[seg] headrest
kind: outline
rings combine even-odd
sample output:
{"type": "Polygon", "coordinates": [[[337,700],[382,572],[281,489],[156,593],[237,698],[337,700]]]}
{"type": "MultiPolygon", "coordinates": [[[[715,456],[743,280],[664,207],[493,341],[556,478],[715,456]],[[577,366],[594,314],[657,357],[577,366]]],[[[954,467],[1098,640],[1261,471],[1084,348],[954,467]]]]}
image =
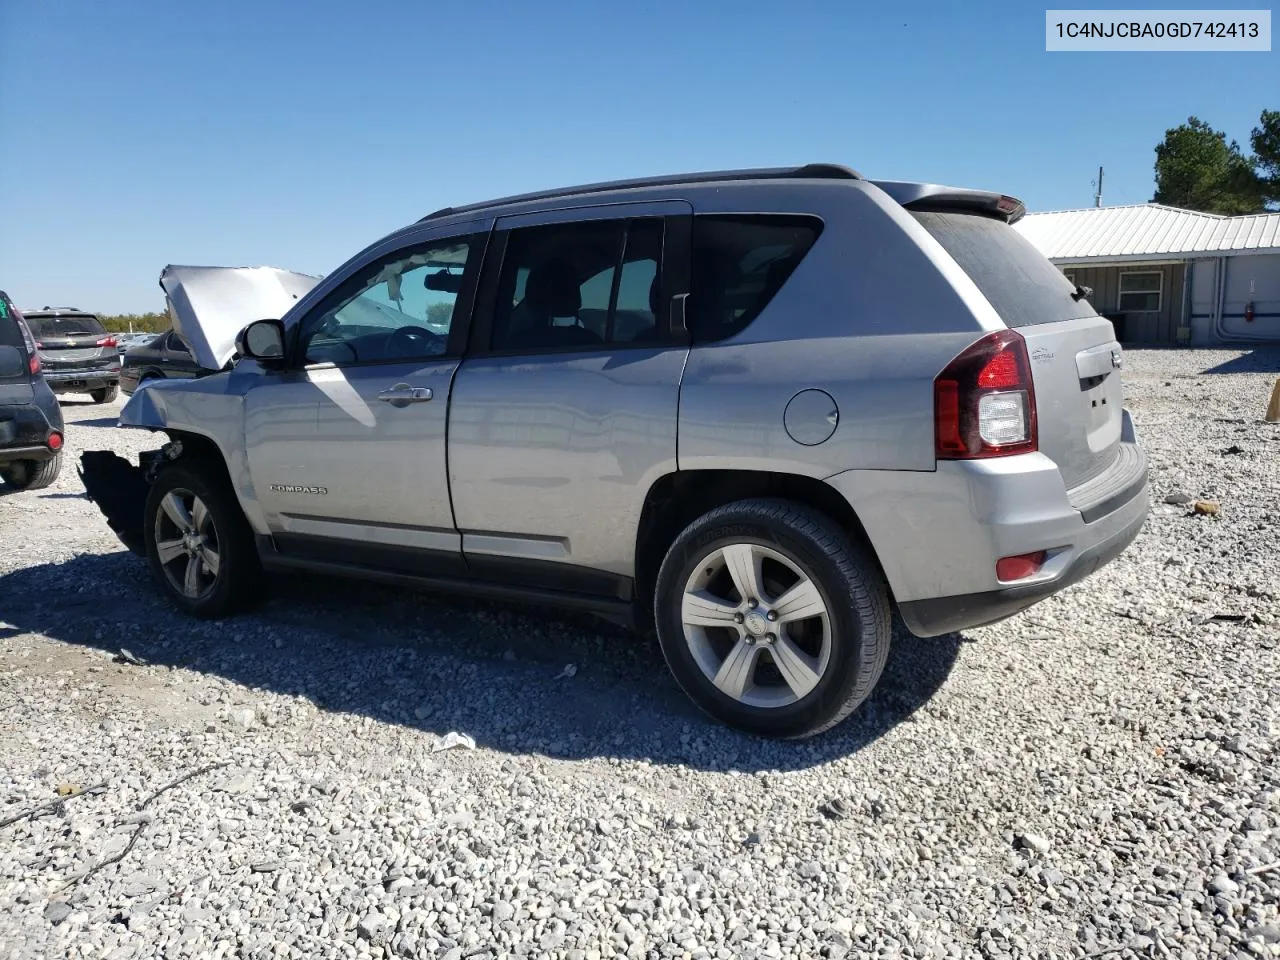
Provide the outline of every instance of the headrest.
{"type": "Polygon", "coordinates": [[[581,292],[576,270],[567,260],[551,260],[532,269],[526,283],[524,302],[545,316],[556,317],[576,316],[581,308],[581,292]]]}

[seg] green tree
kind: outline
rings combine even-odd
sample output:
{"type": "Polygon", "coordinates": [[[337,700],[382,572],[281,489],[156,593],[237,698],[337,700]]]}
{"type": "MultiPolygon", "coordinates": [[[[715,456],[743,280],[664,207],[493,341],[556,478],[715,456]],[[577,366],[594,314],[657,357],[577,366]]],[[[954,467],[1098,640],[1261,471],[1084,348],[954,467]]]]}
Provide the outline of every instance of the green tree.
{"type": "Polygon", "coordinates": [[[1226,135],[1193,116],[1185,124],[1167,130],[1164,141],[1155,148],[1156,202],[1210,213],[1232,215],[1256,212],[1265,208],[1264,187],[1255,170],[1254,160],[1244,155],[1236,141],[1227,142],[1226,135]]]}
{"type": "Polygon", "coordinates": [[[1251,135],[1251,145],[1257,174],[1263,186],[1264,195],[1269,207],[1280,207],[1280,111],[1265,110],[1261,113],[1259,126],[1254,128],[1251,135]]]}
{"type": "Polygon", "coordinates": [[[100,320],[108,331],[113,333],[136,332],[153,332],[158,333],[167,330],[171,325],[169,316],[165,311],[145,314],[98,315],[100,320]]]}

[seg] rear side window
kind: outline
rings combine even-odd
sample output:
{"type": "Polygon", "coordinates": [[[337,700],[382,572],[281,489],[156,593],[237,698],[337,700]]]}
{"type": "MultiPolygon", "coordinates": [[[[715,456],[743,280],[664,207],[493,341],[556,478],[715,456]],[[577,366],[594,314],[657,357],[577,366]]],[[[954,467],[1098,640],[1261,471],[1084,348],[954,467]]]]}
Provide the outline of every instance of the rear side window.
{"type": "Polygon", "coordinates": [[[659,342],[657,307],[665,227],[660,217],[568,223],[512,229],[499,278],[491,349],[506,352],[547,352],[659,342]]]}
{"type": "Polygon", "coordinates": [[[42,316],[27,316],[26,319],[34,335],[38,337],[56,338],[60,336],[71,336],[89,334],[106,334],[105,329],[94,315],[74,315],[56,316],[44,315],[42,316]]]}
{"type": "Polygon", "coordinates": [[[5,293],[0,290],[0,346],[13,346],[22,350],[25,346],[21,331],[18,324],[18,313],[5,293]]]}
{"type": "Polygon", "coordinates": [[[702,215],[694,218],[692,237],[692,273],[687,321],[695,343],[721,340],[742,330],[764,310],[811,248],[822,230],[822,222],[814,217],[771,215],[702,215]]]}
{"type": "Polygon", "coordinates": [[[943,247],[968,275],[1009,327],[1029,326],[1097,315],[1086,299],[1073,300],[1073,286],[1053,264],[1019,233],[1003,221],[970,213],[914,212],[914,216],[943,247]]]}

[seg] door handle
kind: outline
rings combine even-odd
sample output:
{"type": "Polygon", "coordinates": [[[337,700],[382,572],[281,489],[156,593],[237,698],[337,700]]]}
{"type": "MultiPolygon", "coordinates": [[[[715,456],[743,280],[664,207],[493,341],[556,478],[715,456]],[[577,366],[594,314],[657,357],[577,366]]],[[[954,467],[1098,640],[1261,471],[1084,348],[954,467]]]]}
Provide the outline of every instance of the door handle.
{"type": "Polygon", "coordinates": [[[408,384],[401,383],[381,392],[377,396],[378,400],[389,403],[397,407],[402,407],[414,403],[419,403],[429,401],[434,397],[431,388],[423,387],[413,387],[408,384]]]}

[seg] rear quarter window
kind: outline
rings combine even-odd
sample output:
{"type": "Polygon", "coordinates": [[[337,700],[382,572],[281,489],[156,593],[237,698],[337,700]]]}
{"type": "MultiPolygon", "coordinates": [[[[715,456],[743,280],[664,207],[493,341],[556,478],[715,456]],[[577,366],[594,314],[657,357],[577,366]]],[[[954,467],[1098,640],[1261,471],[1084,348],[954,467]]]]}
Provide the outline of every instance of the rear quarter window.
{"type": "Polygon", "coordinates": [[[24,339],[18,325],[18,312],[6,295],[0,290],[0,345],[7,346],[12,346],[24,349],[24,339]]]}
{"type": "Polygon", "coordinates": [[[692,235],[692,268],[688,320],[694,343],[721,340],[742,330],[765,309],[812,247],[822,230],[822,222],[815,217],[776,215],[701,215],[694,217],[692,235]]]}
{"type": "Polygon", "coordinates": [[[948,212],[912,212],[914,216],[968,275],[1010,328],[1055,322],[1098,315],[1086,299],[1073,300],[1073,286],[1039,250],[1009,225],[1000,220],[976,214],[948,212]]]}

